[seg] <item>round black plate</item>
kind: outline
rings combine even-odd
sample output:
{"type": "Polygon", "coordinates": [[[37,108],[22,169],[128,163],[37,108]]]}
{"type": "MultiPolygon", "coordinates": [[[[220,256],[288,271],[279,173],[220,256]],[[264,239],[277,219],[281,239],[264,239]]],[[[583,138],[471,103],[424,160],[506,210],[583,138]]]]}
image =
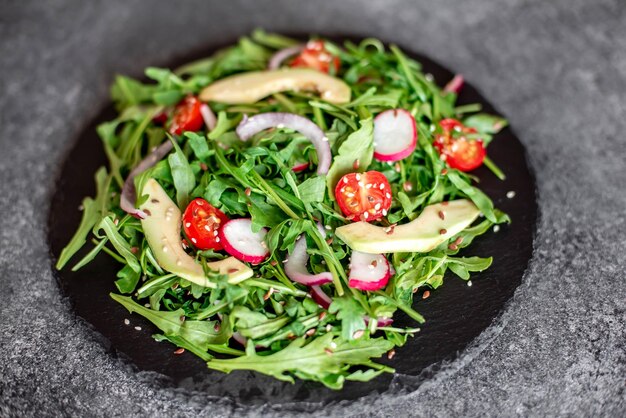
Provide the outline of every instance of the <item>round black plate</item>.
{"type": "MultiPolygon", "coordinates": [[[[425,300],[416,297],[415,308],[428,319],[419,334],[396,352],[392,360],[380,360],[396,369],[398,378],[393,390],[408,386],[413,387],[431,376],[440,364],[453,359],[495,319],[520,282],[532,253],[537,211],[534,179],[528,165],[524,148],[510,129],[504,129],[489,146],[489,155],[507,174],[506,181],[500,181],[484,167],[474,172],[480,179],[480,187],[493,199],[496,206],[509,214],[513,222],[496,233],[490,232],[476,240],[466,251],[466,255],[493,256],[493,265],[485,272],[473,275],[471,287],[457,277],[446,277],[444,285],[425,300]],[[506,198],[509,191],[515,191],[515,198],[506,198]]],[[[317,383],[298,381],[292,385],[256,373],[241,371],[227,375],[208,369],[200,359],[189,353],[174,355],[175,347],[165,342],[156,342],[150,337],[158,329],[138,315],[131,315],[107,295],[115,290],[114,281],[119,265],[106,255],[101,255],[78,272],[71,272],[69,267],[56,274],[61,290],[69,299],[78,316],[87,321],[110,342],[109,348],[112,354],[128,358],[138,370],[155,371],[166,376],[165,384],[199,390],[209,395],[228,397],[240,403],[281,403],[297,401],[324,402],[355,399],[371,393],[389,391],[393,375],[384,375],[370,382],[347,382],[342,391],[332,391],[317,383]],[[130,326],[123,323],[126,318],[130,319],[130,326]]],[[[78,209],[83,197],[95,195],[93,175],[98,167],[106,164],[106,159],[95,130],[97,124],[116,117],[110,106],[85,128],[67,157],[59,176],[49,215],[49,241],[53,259],[57,258],[77,227],[81,215],[78,209]]],[[[480,102],[485,112],[498,113],[472,86],[465,84],[459,98],[460,104],[480,102]]],[[[414,55],[441,86],[454,75],[425,57],[414,55]]],[[[208,55],[214,48],[208,48],[202,53],[187,57],[182,63],[208,55]]],[[[398,323],[410,323],[407,318],[398,315],[398,323]]]]}

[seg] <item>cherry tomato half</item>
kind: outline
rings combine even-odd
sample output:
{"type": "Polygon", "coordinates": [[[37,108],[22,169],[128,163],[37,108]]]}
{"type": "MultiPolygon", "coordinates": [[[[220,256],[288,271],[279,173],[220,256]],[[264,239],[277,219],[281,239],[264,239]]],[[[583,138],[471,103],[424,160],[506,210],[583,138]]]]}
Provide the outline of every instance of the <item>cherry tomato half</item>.
{"type": "Polygon", "coordinates": [[[202,198],[195,198],[186,208],[183,215],[183,229],[185,234],[195,247],[202,250],[209,250],[207,249],[220,250],[224,248],[218,236],[218,231],[224,223],[228,221],[228,217],[221,211],[202,198]]]}
{"type": "Polygon", "coordinates": [[[381,173],[377,171],[370,171],[363,173],[350,173],[343,176],[337,184],[335,191],[335,196],[341,210],[348,219],[354,221],[362,220],[367,222],[374,221],[386,216],[391,205],[391,187],[386,177],[381,173]]]}
{"type": "Polygon", "coordinates": [[[317,41],[309,41],[304,50],[291,62],[291,67],[302,67],[311,68],[322,72],[329,73],[332,65],[333,73],[334,74],[338,72],[340,67],[340,58],[329,53],[325,47],[323,41],[317,41]]]}
{"type": "Polygon", "coordinates": [[[473,128],[467,127],[457,120],[450,118],[439,121],[440,131],[435,137],[434,145],[442,158],[447,162],[450,167],[464,172],[473,170],[479,167],[483,162],[486,155],[486,151],[482,140],[467,138],[465,134],[472,134],[478,132],[473,128]]]}
{"type": "Polygon", "coordinates": [[[186,131],[198,131],[203,126],[204,122],[200,111],[201,103],[195,96],[189,96],[184,99],[175,107],[172,121],[168,131],[173,134],[179,135],[186,131]]]}

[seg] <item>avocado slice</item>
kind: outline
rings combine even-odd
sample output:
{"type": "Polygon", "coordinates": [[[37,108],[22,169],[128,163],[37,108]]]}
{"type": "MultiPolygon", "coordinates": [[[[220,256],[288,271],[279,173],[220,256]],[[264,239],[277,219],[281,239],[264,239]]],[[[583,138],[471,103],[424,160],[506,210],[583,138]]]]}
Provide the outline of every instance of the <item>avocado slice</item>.
{"type": "Polygon", "coordinates": [[[371,254],[384,253],[407,252],[428,252],[469,226],[477,218],[480,213],[478,209],[471,201],[463,199],[448,202],[444,202],[427,206],[417,218],[410,222],[393,228],[376,226],[366,222],[357,222],[340,227],[335,230],[335,235],[348,245],[353,250],[371,254]]]}
{"type": "MultiPolygon", "coordinates": [[[[215,284],[209,281],[205,275],[202,266],[184,251],[181,245],[181,212],[177,206],[169,197],[157,181],[153,179],[149,179],[143,188],[142,195],[148,195],[146,202],[139,208],[148,216],[140,222],[149,245],[152,250],[157,261],[162,268],[187,280],[202,286],[214,288],[215,284]]],[[[229,283],[238,283],[252,276],[253,270],[232,256],[222,260],[207,263],[209,268],[222,274],[227,274],[229,283]]]]}
{"type": "Polygon", "coordinates": [[[203,101],[212,101],[230,104],[252,104],[272,94],[287,91],[313,91],[318,93],[322,99],[332,103],[340,104],[349,102],[351,95],[350,87],[343,81],[337,78],[315,70],[303,68],[287,68],[283,69],[248,72],[227,77],[211,84],[202,90],[199,97],[203,101]]]}

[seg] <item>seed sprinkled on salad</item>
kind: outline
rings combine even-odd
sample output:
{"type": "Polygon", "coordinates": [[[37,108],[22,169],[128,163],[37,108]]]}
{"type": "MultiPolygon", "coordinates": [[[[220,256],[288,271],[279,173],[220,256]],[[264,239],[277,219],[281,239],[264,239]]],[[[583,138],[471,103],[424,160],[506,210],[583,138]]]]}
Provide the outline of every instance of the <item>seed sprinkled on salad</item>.
{"type": "Polygon", "coordinates": [[[61,269],[81,250],[92,230],[95,246],[76,266],[81,267],[96,257],[113,256],[121,265],[111,297],[130,312],[148,319],[161,331],[154,339],[177,345],[176,356],[187,351],[202,358],[210,369],[221,371],[250,370],[282,380],[308,379],[338,390],[349,380],[364,381],[395,370],[374,361],[385,355],[391,360],[411,357],[400,349],[425,320],[419,312],[420,302],[455,274],[472,286],[471,273],[488,269],[493,259],[471,256],[471,245],[461,249],[468,254],[457,255],[462,242],[471,243],[475,237],[510,221],[475,184],[469,172],[483,165],[503,180],[504,174],[487,155],[488,145],[508,123],[500,117],[481,113],[466,113],[455,103],[464,78],[458,76],[442,90],[430,75],[396,46],[386,47],[377,40],[341,44],[316,37],[303,42],[258,30],[211,58],[176,69],[146,68],[147,84],[119,75],[110,92],[119,116],[97,128],[111,161],[96,174],[97,197],[83,200],[81,225],[60,256],[56,267],[61,269]],[[394,324],[400,311],[413,323],[394,324]]]}

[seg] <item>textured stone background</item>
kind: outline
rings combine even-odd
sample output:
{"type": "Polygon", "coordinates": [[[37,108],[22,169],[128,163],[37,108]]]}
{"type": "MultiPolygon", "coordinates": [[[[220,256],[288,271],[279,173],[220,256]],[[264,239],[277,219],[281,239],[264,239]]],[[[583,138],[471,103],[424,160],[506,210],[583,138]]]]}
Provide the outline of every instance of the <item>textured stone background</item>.
{"type": "Polygon", "coordinates": [[[49,198],[60,161],[83,125],[105,104],[111,76],[168,60],[223,36],[214,22],[223,23],[243,34],[258,25],[277,31],[292,29],[294,21],[301,32],[329,31],[378,36],[422,52],[454,70],[461,72],[508,117],[528,151],[537,175],[541,214],[535,254],[523,283],[501,317],[454,362],[414,392],[392,397],[365,398],[362,402],[330,405],[323,410],[323,415],[428,416],[541,415],[626,416],[625,376],[626,234],[626,6],[621,0],[389,1],[263,1],[263,11],[250,11],[253,2],[236,1],[220,2],[194,1],[14,1],[0,0],[0,416],[166,416],[286,415],[292,405],[258,407],[251,411],[203,395],[162,388],[153,375],[135,373],[107,354],[98,337],[72,315],[57,289],[50,270],[44,228],[49,198]]]}

